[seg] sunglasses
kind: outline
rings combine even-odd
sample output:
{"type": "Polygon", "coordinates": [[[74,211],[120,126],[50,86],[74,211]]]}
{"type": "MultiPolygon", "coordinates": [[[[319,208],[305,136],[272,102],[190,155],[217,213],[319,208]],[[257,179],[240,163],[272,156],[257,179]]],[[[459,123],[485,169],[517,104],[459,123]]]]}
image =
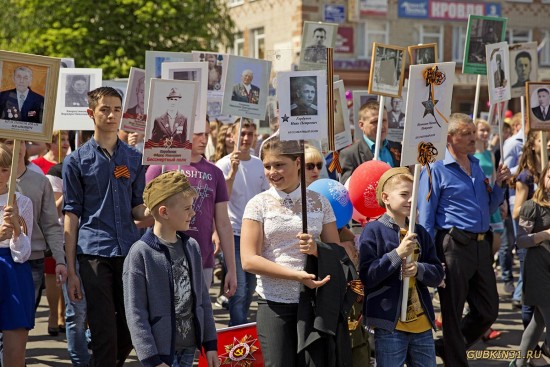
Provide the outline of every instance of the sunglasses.
{"type": "Polygon", "coordinates": [[[314,168],[318,168],[316,169],[321,170],[323,166],[323,163],[319,162],[317,163],[306,163],[306,169],[309,170],[313,170],[314,168]]]}

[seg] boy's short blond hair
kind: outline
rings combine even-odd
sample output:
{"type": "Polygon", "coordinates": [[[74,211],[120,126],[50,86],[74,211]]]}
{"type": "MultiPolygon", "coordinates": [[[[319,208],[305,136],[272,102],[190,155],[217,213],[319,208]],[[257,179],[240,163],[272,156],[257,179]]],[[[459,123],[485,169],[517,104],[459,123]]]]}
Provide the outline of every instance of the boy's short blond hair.
{"type": "Polygon", "coordinates": [[[407,167],[398,167],[396,168],[392,168],[387,171],[381,176],[377,186],[376,195],[378,204],[383,208],[386,208],[385,204],[382,199],[382,192],[388,193],[392,191],[397,183],[404,182],[408,182],[412,183],[414,180],[414,178],[407,167]]]}
{"type": "Polygon", "coordinates": [[[182,193],[185,198],[193,198],[198,196],[196,190],[191,186],[187,177],[182,173],[178,171],[170,171],[160,175],[148,183],[145,188],[143,194],[143,199],[145,204],[154,215],[155,209],[161,205],[172,206],[175,201],[175,195],[182,193]]]}

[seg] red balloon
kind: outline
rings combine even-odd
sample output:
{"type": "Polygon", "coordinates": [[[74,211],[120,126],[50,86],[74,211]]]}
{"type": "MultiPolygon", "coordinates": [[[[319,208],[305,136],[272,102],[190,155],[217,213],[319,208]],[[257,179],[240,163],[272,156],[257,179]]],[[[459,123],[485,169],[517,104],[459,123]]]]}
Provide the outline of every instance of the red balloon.
{"type": "MultiPolygon", "coordinates": [[[[353,208],[352,219],[361,224],[361,225],[363,228],[367,221],[367,217],[357,211],[357,210],[355,207],[353,208]]],[[[349,194],[349,184],[351,177],[349,177],[346,181],[344,185],[348,192],[349,194]]]]}
{"type": "Polygon", "coordinates": [[[378,184],[380,178],[384,172],[391,168],[386,162],[372,160],[363,163],[355,169],[349,180],[349,195],[354,208],[360,213],[367,217],[376,217],[381,215],[385,212],[385,208],[380,207],[376,198],[376,191],[378,184]]]}

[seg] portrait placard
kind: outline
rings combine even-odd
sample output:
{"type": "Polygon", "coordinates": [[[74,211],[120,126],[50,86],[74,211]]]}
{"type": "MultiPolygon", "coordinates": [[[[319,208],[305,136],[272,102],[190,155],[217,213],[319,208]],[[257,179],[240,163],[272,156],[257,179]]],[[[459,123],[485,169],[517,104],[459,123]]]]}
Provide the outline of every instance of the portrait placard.
{"type": "Polygon", "coordinates": [[[145,122],[147,117],[145,107],[145,71],[146,70],[132,67],[129,74],[127,96],[125,99],[123,110],[124,111],[121,123],[120,129],[130,132],[145,133],[145,122]]]}
{"type": "Polygon", "coordinates": [[[269,80],[271,65],[270,61],[256,59],[230,55],[228,61],[222,109],[222,113],[231,115],[256,119],[264,119],[266,114],[266,104],[269,91],[269,80]]]}
{"type": "Polygon", "coordinates": [[[73,68],[75,67],[75,63],[74,58],[61,58],[61,68],[73,68]]]}
{"type": "MultiPolygon", "coordinates": [[[[145,60],[145,95],[148,96],[149,94],[149,84],[151,78],[161,78],[161,71],[162,63],[167,62],[188,62],[193,61],[192,54],[184,52],[158,51],[146,51],[145,60]]],[[[145,102],[145,110],[148,110],[148,100],[146,97],[145,102]]]]}
{"type": "Polygon", "coordinates": [[[537,42],[529,42],[527,43],[513,44],[509,45],[509,56],[511,91],[511,97],[514,98],[524,96],[526,92],[525,83],[531,81],[536,81],[538,74],[538,61],[537,42]]]}
{"type": "Polygon", "coordinates": [[[60,59],[36,55],[4,51],[0,51],[0,136],[4,138],[51,142],[54,120],[56,99],[59,79],[60,59]]]}
{"type": "Polygon", "coordinates": [[[486,45],[487,75],[488,81],[489,99],[491,105],[511,99],[510,86],[509,50],[508,49],[508,42],[499,42],[501,43],[489,44],[486,45]]]}
{"type": "MultiPolygon", "coordinates": [[[[202,62],[171,62],[162,64],[162,79],[179,80],[187,80],[199,82],[199,90],[197,96],[195,122],[206,121],[207,107],[207,73],[208,69],[206,63],[202,62]]],[[[205,123],[195,123],[193,133],[203,133],[205,128],[205,123]]]]}
{"type": "Polygon", "coordinates": [[[191,156],[191,145],[197,96],[199,89],[199,82],[179,80],[167,80],[152,78],[150,89],[143,155],[143,165],[161,165],[165,164],[180,165],[189,164],[191,156]]]}
{"type": "Polygon", "coordinates": [[[54,127],[57,130],[94,130],[94,121],[87,115],[88,103],[87,96],[88,92],[102,86],[102,69],[88,68],[61,68],[59,74],[59,88],[58,88],[54,127]]]}
{"type": "Polygon", "coordinates": [[[351,118],[354,124],[354,141],[357,141],[362,138],[362,131],[359,125],[360,115],[360,108],[366,103],[371,100],[378,101],[379,96],[374,94],[369,94],[367,90],[352,90],[353,102],[353,107],[352,111],[353,115],[351,118]]]}
{"type": "Polygon", "coordinates": [[[431,43],[429,44],[424,44],[413,46],[409,46],[408,49],[410,64],[412,65],[437,63],[438,61],[437,57],[438,53],[438,48],[436,43],[431,43]]]}
{"type": "Polygon", "coordinates": [[[388,117],[388,126],[387,139],[391,141],[402,142],[404,129],[406,107],[407,89],[405,86],[402,90],[401,97],[393,97],[385,99],[385,105],[388,117]]]}
{"type": "Polygon", "coordinates": [[[526,102],[528,111],[527,116],[528,117],[527,121],[529,125],[529,129],[542,130],[550,131],[550,83],[538,82],[526,82],[526,102]]]}
{"type": "Polygon", "coordinates": [[[452,94],[455,76],[455,62],[421,65],[412,65],[409,70],[409,79],[401,160],[401,166],[407,166],[422,162],[421,157],[429,161],[433,161],[444,158],[447,140],[448,121],[451,111],[452,94]]]}
{"type": "Polygon", "coordinates": [[[469,14],[467,32],[465,42],[464,57],[462,71],[465,74],[472,74],[487,75],[486,52],[485,45],[503,42],[505,38],[507,18],[473,15],[469,14]]]}
{"type": "Polygon", "coordinates": [[[192,60],[196,62],[208,62],[207,93],[207,99],[221,99],[223,96],[227,71],[227,55],[219,53],[199,51],[192,51],[192,60]]]}
{"type": "Polygon", "coordinates": [[[327,87],[326,72],[323,70],[312,71],[281,72],[277,73],[277,95],[279,102],[280,126],[280,132],[281,140],[306,140],[315,139],[319,140],[327,138],[327,87]]]}
{"type": "Polygon", "coordinates": [[[349,115],[349,110],[347,106],[346,93],[344,83],[341,79],[333,83],[334,107],[334,135],[335,149],[338,150],[345,148],[353,143],[352,139],[349,115]]]}
{"type": "Polygon", "coordinates": [[[373,49],[372,53],[374,60],[371,64],[368,89],[369,93],[374,94],[382,95],[390,97],[400,97],[404,78],[405,54],[405,48],[391,45],[386,45],[378,43],[373,43],[373,49]]]}
{"type": "Polygon", "coordinates": [[[105,87],[109,87],[113,88],[121,95],[122,99],[122,106],[124,106],[127,92],[128,82],[127,80],[102,80],[102,86],[105,87]]]}
{"type": "Polygon", "coordinates": [[[327,56],[326,52],[327,48],[334,48],[337,34],[338,24],[334,23],[329,23],[305,21],[302,34],[301,47],[299,66],[299,70],[326,70],[327,56]]]}

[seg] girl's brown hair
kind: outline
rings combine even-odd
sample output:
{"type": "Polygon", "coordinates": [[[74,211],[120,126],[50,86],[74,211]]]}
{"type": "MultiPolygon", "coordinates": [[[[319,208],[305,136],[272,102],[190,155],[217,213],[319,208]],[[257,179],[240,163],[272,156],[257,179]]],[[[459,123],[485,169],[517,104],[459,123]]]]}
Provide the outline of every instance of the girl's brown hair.
{"type": "MultiPolygon", "coordinates": [[[[527,169],[532,176],[534,180],[534,182],[538,184],[540,177],[543,177],[539,172],[540,167],[538,167],[537,162],[537,155],[541,153],[535,153],[535,144],[539,136],[540,132],[535,130],[530,130],[525,141],[520,158],[517,171],[515,175],[511,179],[512,185],[515,185],[516,180],[520,173],[527,169]]],[[[546,147],[541,147],[541,149],[546,149],[546,147]]]]}
{"type": "Polygon", "coordinates": [[[540,181],[541,181],[534,193],[532,200],[539,205],[545,207],[550,207],[550,201],[548,197],[549,192],[547,190],[545,186],[544,178],[546,177],[549,167],[549,165],[546,165],[543,169],[540,175],[540,181]]]}
{"type": "Polygon", "coordinates": [[[232,152],[227,152],[225,141],[227,135],[231,133],[232,125],[234,124],[221,124],[220,128],[219,126],[216,142],[215,153],[211,158],[210,156],[212,162],[217,162],[217,161],[232,152]]]}
{"type": "Polygon", "coordinates": [[[285,156],[293,160],[295,160],[301,156],[302,152],[302,148],[299,142],[294,140],[286,141],[281,141],[278,135],[274,135],[263,142],[260,158],[263,160],[268,150],[272,154],[280,155],[285,156]]]}
{"type": "Polygon", "coordinates": [[[0,168],[10,168],[11,166],[12,160],[12,156],[11,151],[5,144],[1,143],[0,144],[0,168]]]}

